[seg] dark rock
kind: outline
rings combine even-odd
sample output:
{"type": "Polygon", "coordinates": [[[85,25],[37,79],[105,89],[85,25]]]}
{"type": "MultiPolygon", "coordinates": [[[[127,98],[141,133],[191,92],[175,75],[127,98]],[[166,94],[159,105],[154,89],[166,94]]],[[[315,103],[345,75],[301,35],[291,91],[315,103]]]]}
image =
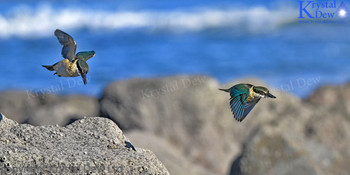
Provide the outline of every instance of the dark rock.
{"type": "Polygon", "coordinates": [[[34,126],[26,124],[21,125],[16,122],[4,117],[0,124],[1,141],[0,148],[0,173],[3,174],[97,174],[169,174],[167,170],[151,151],[140,148],[136,151],[131,151],[125,147],[125,141],[128,141],[116,124],[109,119],[94,117],[79,120],[65,127],[55,126],[34,126]]]}
{"type": "Polygon", "coordinates": [[[126,148],[130,148],[134,151],[136,151],[135,147],[129,142],[127,141],[125,141],[125,146],[126,148]]]}

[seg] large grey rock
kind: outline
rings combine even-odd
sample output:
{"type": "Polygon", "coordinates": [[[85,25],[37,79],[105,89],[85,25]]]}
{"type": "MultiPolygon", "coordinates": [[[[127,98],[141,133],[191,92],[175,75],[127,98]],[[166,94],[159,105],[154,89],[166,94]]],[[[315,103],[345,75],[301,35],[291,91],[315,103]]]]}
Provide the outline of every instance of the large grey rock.
{"type": "Polygon", "coordinates": [[[0,131],[1,135],[0,142],[0,174],[163,174],[169,174],[167,170],[151,151],[136,147],[137,152],[125,147],[125,141],[128,141],[116,124],[109,119],[94,117],[83,119],[75,122],[65,127],[55,126],[34,126],[26,124],[19,124],[12,120],[3,117],[0,123],[0,131]]]}
{"type": "Polygon", "coordinates": [[[7,116],[12,119],[20,123],[27,123],[35,125],[52,125],[57,124],[63,126],[70,123],[74,120],[83,118],[85,116],[91,117],[93,116],[97,116],[99,112],[99,107],[98,100],[92,97],[79,95],[72,95],[68,96],[48,94],[39,94],[28,91],[8,91],[0,93],[0,111],[7,116]]]}
{"type": "Polygon", "coordinates": [[[202,167],[192,163],[184,156],[182,154],[179,149],[178,149],[172,145],[166,140],[151,133],[145,132],[141,132],[136,130],[137,131],[128,132],[124,134],[130,139],[133,144],[138,145],[142,145],[143,148],[151,150],[160,160],[167,168],[171,174],[180,174],[201,175],[216,175],[214,173],[207,171],[202,167]]]}
{"type": "Polygon", "coordinates": [[[349,135],[350,122],[347,116],[341,111],[337,112],[331,111],[325,106],[321,106],[309,105],[309,99],[301,103],[303,106],[301,109],[305,116],[301,117],[297,115],[288,117],[287,115],[281,120],[260,126],[256,131],[251,133],[251,135],[243,145],[243,150],[241,156],[236,159],[231,168],[231,174],[242,174],[246,175],[257,174],[317,174],[321,175],[336,174],[347,174],[350,170],[348,163],[350,159],[350,133],[349,135]]]}
{"type": "MultiPolygon", "coordinates": [[[[289,95],[274,92],[279,100],[261,100],[248,117],[242,122],[235,121],[229,107],[229,94],[218,90],[218,88],[229,87],[239,82],[234,82],[230,85],[220,86],[219,83],[211,78],[203,76],[179,76],[177,77],[172,77],[153,79],[134,79],[110,84],[105,90],[100,102],[101,115],[113,119],[120,127],[126,131],[139,130],[144,133],[154,134],[158,138],[165,139],[172,147],[176,148],[181,155],[194,165],[198,165],[205,169],[208,173],[219,174],[226,174],[230,171],[230,167],[232,159],[239,155],[242,143],[254,128],[260,124],[267,123],[278,120],[279,116],[294,116],[304,112],[298,109],[301,105],[301,100],[289,95]]],[[[176,174],[186,174],[185,169],[180,169],[176,171],[172,169],[169,173],[176,174]]],[[[263,85],[263,83],[255,79],[240,81],[241,82],[249,82],[256,84],[263,85]]],[[[158,154],[160,160],[166,160],[165,154],[158,154]]],[[[139,145],[146,146],[150,144],[146,142],[139,145]]],[[[167,167],[166,162],[172,161],[164,161],[167,167]]]]}
{"type": "Polygon", "coordinates": [[[336,113],[338,113],[345,116],[349,116],[350,118],[350,83],[347,84],[339,86],[331,85],[323,86],[319,88],[314,92],[306,99],[306,102],[309,102],[314,107],[321,106],[329,112],[336,113]]]}
{"type": "Polygon", "coordinates": [[[328,172],[330,174],[348,174],[350,171],[348,164],[350,161],[350,94],[350,83],[343,85],[329,85],[321,87],[318,89],[304,101],[304,106],[313,109],[313,113],[310,119],[305,122],[304,135],[309,140],[316,140],[321,144],[331,149],[337,157],[334,162],[328,159],[318,161],[321,166],[320,166],[324,172],[328,172]]]}
{"type": "Polygon", "coordinates": [[[278,134],[275,134],[275,130],[270,133],[267,131],[271,128],[265,128],[258,131],[244,146],[244,150],[242,154],[233,164],[231,173],[232,175],[237,174],[252,175],[259,174],[282,175],[291,175],[295,174],[302,175],[316,175],[317,173],[312,163],[308,157],[309,155],[303,151],[302,151],[297,148],[285,138],[278,134]]]}
{"type": "Polygon", "coordinates": [[[10,118],[16,121],[21,123],[27,121],[29,118],[31,111],[38,105],[38,101],[34,98],[29,98],[28,94],[26,92],[22,91],[6,91],[0,93],[0,110],[3,114],[11,116],[10,118]]]}
{"type": "Polygon", "coordinates": [[[123,129],[132,133],[130,138],[140,138],[142,133],[152,140],[137,139],[139,144],[155,151],[160,158],[173,174],[186,174],[187,167],[180,169],[172,164],[177,161],[186,162],[185,159],[197,167],[192,169],[191,174],[199,174],[203,172],[210,174],[265,174],[343,174],[350,171],[346,162],[350,161],[350,143],[349,102],[350,86],[328,87],[321,88],[308,98],[304,100],[282,92],[271,91],[277,96],[277,100],[263,99],[248,116],[243,122],[236,122],[233,118],[228,105],[229,95],[217,90],[219,87],[224,88],[243,82],[267,86],[262,82],[255,79],[246,79],[225,85],[220,85],[214,80],[208,77],[198,76],[181,76],[155,79],[136,79],[113,83],[107,87],[101,100],[101,113],[119,123],[123,129]],[[176,152],[176,156],[164,153],[164,148],[172,152],[176,152]]]}

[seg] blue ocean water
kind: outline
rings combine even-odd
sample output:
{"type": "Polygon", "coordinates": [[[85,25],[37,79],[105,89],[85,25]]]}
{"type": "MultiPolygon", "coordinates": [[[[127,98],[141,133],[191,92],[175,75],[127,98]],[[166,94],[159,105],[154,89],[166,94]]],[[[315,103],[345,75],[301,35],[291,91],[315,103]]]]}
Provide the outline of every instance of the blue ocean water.
{"type": "Polygon", "coordinates": [[[113,81],[139,77],[153,77],[189,74],[193,75],[202,74],[212,76],[222,83],[227,83],[246,77],[256,77],[265,81],[276,90],[286,91],[304,98],[316,88],[325,84],[342,84],[350,80],[350,50],[349,21],[345,18],[346,24],[302,24],[298,23],[299,7],[298,1],[246,1],[242,2],[222,1],[196,1],[192,0],[168,1],[115,1],[69,0],[63,1],[1,1],[0,6],[0,90],[16,89],[37,92],[50,92],[64,94],[76,93],[99,96],[107,84],[113,81]],[[77,43],[77,51],[92,50],[96,51],[96,56],[88,61],[90,68],[87,86],[83,85],[80,77],[72,78],[59,78],[40,66],[54,63],[61,60],[61,47],[53,33],[57,27],[73,36],[77,43]]]}

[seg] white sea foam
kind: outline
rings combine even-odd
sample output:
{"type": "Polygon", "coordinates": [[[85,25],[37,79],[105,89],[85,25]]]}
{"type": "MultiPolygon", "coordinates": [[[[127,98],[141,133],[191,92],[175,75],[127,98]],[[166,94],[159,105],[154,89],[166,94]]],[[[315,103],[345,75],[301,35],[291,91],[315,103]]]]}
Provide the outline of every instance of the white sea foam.
{"type": "Polygon", "coordinates": [[[34,9],[27,7],[23,7],[13,10],[10,14],[0,15],[0,38],[4,38],[13,36],[24,37],[34,37],[51,35],[56,28],[67,29],[92,28],[97,29],[120,29],[137,28],[149,30],[167,30],[171,32],[183,32],[204,30],[210,28],[215,28],[230,27],[253,33],[259,33],[273,30],[284,24],[292,21],[296,19],[295,10],[291,9],[282,8],[275,10],[271,10],[264,7],[238,8],[227,8],[223,9],[213,8],[198,8],[190,10],[156,11],[152,10],[144,11],[104,11],[89,9],[77,9],[69,8],[56,10],[50,6],[41,6],[34,9]]]}

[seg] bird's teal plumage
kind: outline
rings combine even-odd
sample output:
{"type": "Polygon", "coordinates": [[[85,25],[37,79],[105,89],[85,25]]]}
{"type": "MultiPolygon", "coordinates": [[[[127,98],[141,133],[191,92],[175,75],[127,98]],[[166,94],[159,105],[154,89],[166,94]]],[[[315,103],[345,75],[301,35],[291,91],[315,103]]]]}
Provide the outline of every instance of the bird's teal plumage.
{"type": "Polygon", "coordinates": [[[87,65],[86,61],[82,60],[79,59],[77,62],[77,67],[79,71],[80,73],[81,71],[81,76],[83,80],[84,84],[88,83],[86,81],[86,74],[87,74],[89,70],[88,63],[87,65]]]}
{"type": "Polygon", "coordinates": [[[276,97],[271,94],[270,94],[267,88],[259,86],[254,86],[250,84],[238,84],[228,89],[219,89],[229,93],[230,93],[230,107],[235,119],[239,121],[241,121],[246,117],[259,101],[262,98],[268,97],[270,98],[274,98],[276,97]]]}
{"type": "Polygon", "coordinates": [[[88,51],[78,52],[76,55],[76,47],[77,47],[76,43],[72,37],[66,33],[58,29],[56,29],[54,33],[60,43],[63,47],[61,52],[62,56],[64,59],[62,61],[58,62],[51,66],[45,65],[42,66],[44,67],[51,71],[57,71],[54,75],[56,74],[61,77],[75,77],[80,75],[82,78],[84,82],[85,85],[86,83],[86,74],[88,73],[89,67],[86,61],[93,57],[96,53],[93,51],[88,51]]]}
{"type": "Polygon", "coordinates": [[[76,58],[82,60],[86,61],[93,57],[95,54],[95,52],[93,51],[82,51],[84,52],[79,52],[76,54],[76,58]]]}

